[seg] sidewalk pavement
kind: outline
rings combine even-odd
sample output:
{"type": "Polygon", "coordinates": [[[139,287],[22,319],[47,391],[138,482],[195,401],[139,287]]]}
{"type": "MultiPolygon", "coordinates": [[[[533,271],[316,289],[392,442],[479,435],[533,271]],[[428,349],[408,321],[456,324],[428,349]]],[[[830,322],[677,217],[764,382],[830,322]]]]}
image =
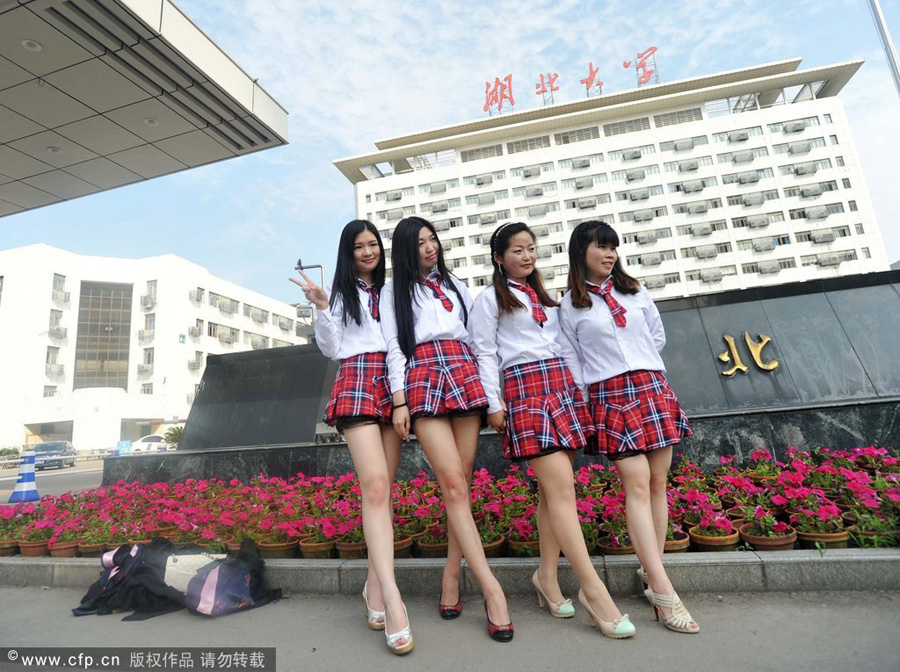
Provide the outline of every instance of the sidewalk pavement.
{"type": "MultiPolygon", "coordinates": [[[[0,587],[2,646],[133,647],[276,647],[277,669],[283,672],[311,670],[317,672],[343,671],[424,670],[431,672],[492,671],[634,670],[703,672],[777,670],[828,672],[897,670],[900,664],[900,591],[832,592],[695,593],[685,597],[686,604],[703,629],[699,635],[676,634],[653,621],[652,609],[642,597],[633,596],[617,599],[620,609],[630,613],[638,631],[632,640],[612,641],[588,626],[584,609],[578,604],[575,619],[559,620],[538,609],[533,596],[517,595],[509,599],[516,634],[512,644],[495,643],[487,637],[481,600],[475,595],[465,596],[463,616],[454,621],[441,621],[437,612],[437,583],[429,596],[406,596],[417,649],[403,659],[388,652],[382,633],[368,630],[359,595],[297,594],[252,611],[211,619],[181,611],[140,622],[123,622],[120,615],[74,617],[69,610],[78,605],[84,590],[76,588],[0,587]]],[[[1,660],[0,670],[12,669],[1,660]]]]}

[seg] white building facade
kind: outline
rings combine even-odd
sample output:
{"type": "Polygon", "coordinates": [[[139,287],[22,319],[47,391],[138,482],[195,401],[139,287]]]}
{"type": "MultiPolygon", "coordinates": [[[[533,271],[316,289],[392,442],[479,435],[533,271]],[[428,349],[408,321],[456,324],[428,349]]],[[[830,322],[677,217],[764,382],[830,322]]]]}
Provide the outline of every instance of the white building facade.
{"type": "Polygon", "coordinates": [[[550,288],[563,292],[568,271],[567,243],[573,228],[582,221],[600,219],[616,227],[622,241],[619,252],[627,271],[644,282],[655,298],[669,298],[889,269],[889,263],[838,93],[862,64],[858,61],[800,71],[797,59],[502,115],[378,142],[378,152],[334,162],[355,186],[357,216],[375,222],[389,249],[391,232],[401,218],[416,214],[436,224],[449,266],[476,293],[491,282],[488,241],[493,230],[504,221],[525,221],[537,233],[541,269],[550,288]]]}
{"type": "Polygon", "coordinates": [[[211,275],[206,269],[174,255],[135,259],[82,256],[41,244],[0,251],[0,446],[14,446],[50,440],[71,440],[79,451],[113,449],[121,439],[134,440],[186,419],[202,377],[208,355],[308,343],[311,331],[310,318],[298,319],[296,308],[211,275]]]}

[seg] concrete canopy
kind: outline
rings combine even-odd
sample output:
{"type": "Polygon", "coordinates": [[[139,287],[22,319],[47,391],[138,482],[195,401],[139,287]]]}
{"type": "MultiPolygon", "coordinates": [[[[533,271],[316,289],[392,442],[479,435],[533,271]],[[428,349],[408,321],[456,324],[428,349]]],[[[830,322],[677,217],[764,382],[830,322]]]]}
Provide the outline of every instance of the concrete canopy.
{"type": "Polygon", "coordinates": [[[0,0],[0,217],[288,143],[287,112],[168,0],[0,0]]]}

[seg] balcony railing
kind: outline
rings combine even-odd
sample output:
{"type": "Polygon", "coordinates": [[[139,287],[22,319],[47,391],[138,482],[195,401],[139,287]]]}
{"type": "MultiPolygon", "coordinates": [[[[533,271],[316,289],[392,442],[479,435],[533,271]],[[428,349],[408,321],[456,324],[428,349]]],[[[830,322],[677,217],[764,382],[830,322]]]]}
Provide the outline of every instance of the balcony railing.
{"type": "Polygon", "coordinates": [[[49,329],[49,337],[57,339],[63,339],[67,338],[67,328],[56,326],[54,326],[49,329]]]}
{"type": "Polygon", "coordinates": [[[141,341],[149,341],[153,339],[155,334],[155,329],[143,329],[138,331],[138,339],[141,341]]]}
{"type": "Polygon", "coordinates": [[[47,363],[45,366],[45,372],[47,376],[62,376],[64,373],[64,365],[55,363],[47,363]]]}

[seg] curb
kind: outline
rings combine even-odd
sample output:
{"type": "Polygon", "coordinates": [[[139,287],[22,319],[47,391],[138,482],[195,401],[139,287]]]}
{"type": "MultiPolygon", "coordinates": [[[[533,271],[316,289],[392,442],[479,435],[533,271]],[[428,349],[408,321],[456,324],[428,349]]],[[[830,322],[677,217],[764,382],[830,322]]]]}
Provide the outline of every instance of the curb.
{"type": "MultiPolygon", "coordinates": [[[[900,548],[882,549],[830,549],[821,554],[813,549],[777,552],[692,553],[665,556],[666,571],[680,594],[699,593],[900,590],[900,548]]],[[[367,572],[367,560],[297,560],[266,560],[267,573],[271,584],[290,593],[356,594],[361,593],[367,572]]],[[[86,589],[97,580],[100,572],[99,560],[84,558],[28,558],[13,556],[0,559],[0,587],[42,586],[86,589]]],[[[440,585],[444,559],[400,559],[395,561],[395,574],[401,591],[413,595],[435,595],[440,585]]],[[[594,566],[614,596],[640,594],[641,587],[636,575],[638,564],[636,555],[622,556],[600,556],[592,558],[594,566]]],[[[538,566],[537,558],[500,558],[488,560],[492,571],[509,595],[533,593],[530,576],[538,566]]],[[[577,579],[566,561],[561,560],[558,580],[564,593],[575,593],[578,588],[577,579]]],[[[468,566],[463,568],[462,591],[465,595],[479,593],[478,583],[468,566]]]]}

